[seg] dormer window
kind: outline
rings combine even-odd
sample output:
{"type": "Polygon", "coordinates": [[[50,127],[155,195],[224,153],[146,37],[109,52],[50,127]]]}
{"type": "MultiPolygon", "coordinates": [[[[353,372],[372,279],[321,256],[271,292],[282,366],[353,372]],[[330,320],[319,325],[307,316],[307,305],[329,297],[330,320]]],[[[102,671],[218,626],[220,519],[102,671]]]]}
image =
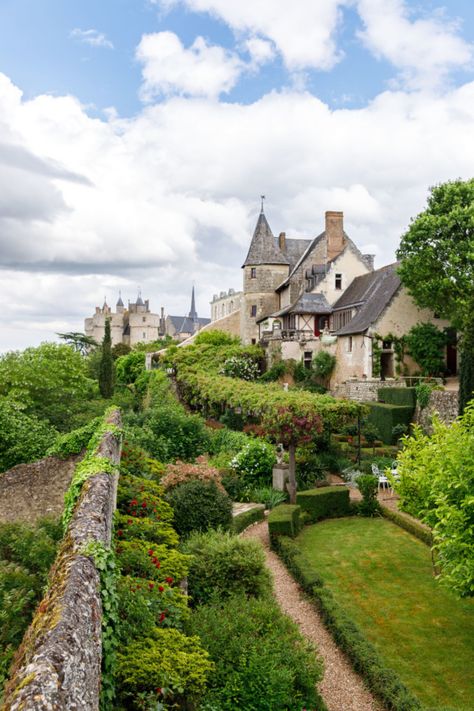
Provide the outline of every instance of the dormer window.
{"type": "Polygon", "coordinates": [[[335,289],[337,290],[341,290],[342,288],[342,274],[340,273],[336,273],[335,276],[335,289]]]}
{"type": "Polygon", "coordinates": [[[253,280],[254,279],[257,277],[257,272],[256,267],[251,267],[251,272],[250,276],[253,280]]]}

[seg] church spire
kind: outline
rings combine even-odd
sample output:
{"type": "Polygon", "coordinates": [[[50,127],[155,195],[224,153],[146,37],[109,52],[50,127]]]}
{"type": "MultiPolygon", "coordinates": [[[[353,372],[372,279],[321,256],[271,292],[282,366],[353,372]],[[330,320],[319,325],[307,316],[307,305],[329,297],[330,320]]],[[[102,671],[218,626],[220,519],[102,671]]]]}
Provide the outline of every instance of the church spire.
{"type": "Polygon", "coordinates": [[[289,265],[289,261],[285,255],[279,248],[267,220],[263,210],[263,204],[264,196],[261,196],[261,210],[256,225],[247,256],[243,266],[254,266],[266,264],[276,264],[289,265]]]}
{"type": "Polygon", "coordinates": [[[191,309],[189,313],[189,318],[193,321],[197,321],[198,317],[195,304],[195,289],[193,284],[192,288],[191,309]]]}

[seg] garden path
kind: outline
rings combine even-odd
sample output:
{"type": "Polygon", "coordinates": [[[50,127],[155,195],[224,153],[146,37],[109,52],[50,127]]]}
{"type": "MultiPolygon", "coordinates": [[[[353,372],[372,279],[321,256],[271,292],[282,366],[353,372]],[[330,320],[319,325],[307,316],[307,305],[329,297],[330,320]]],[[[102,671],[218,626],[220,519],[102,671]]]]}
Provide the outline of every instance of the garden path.
{"type": "Polygon", "coordinates": [[[267,522],[264,521],[251,526],[243,532],[242,536],[260,540],[265,552],[267,565],[273,575],[274,581],[275,596],[281,608],[298,626],[305,637],[315,644],[324,663],[324,675],[319,690],[329,711],[381,711],[382,707],[365,686],[361,678],[353,669],[345,656],[336,645],[314,606],[307,598],[279,558],[270,548],[267,522]]]}

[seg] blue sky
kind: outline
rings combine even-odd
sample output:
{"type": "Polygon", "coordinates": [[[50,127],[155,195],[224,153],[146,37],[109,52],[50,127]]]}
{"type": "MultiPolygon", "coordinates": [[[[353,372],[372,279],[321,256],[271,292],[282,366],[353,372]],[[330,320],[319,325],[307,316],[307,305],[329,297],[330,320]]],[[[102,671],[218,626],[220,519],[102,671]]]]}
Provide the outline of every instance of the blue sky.
{"type": "Polygon", "coordinates": [[[169,313],[187,312],[191,282],[196,282],[199,315],[207,315],[213,292],[240,287],[240,267],[258,211],[259,194],[267,194],[267,214],[274,232],[311,236],[320,232],[325,209],[343,209],[347,231],[362,249],[375,254],[378,266],[392,260],[398,241],[410,218],[423,208],[429,186],[447,179],[472,177],[474,161],[474,3],[469,1],[353,0],[262,0],[258,3],[225,0],[0,0],[0,276],[7,295],[4,307],[10,325],[0,334],[0,350],[53,337],[56,330],[81,329],[83,319],[107,293],[112,302],[120,288],[126,298],[134,298],[139,285],[156,311],[162,304],[169,313]]]}

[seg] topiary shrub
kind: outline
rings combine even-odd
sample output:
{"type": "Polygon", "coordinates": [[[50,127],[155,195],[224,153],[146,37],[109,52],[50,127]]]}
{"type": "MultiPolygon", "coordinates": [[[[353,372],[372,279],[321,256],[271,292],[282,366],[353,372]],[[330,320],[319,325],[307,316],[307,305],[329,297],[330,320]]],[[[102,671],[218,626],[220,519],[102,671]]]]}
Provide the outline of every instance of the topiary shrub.
{"type": "Polygon", "coordinates": [[[214,482],[207,483],[199,481],[190,481],[175,488],[166,494],[166,499],[174,511],[174,527],[180,536],[186,536],[195,531],[205,531],[214,528],[230,529],[232,521],[232,502],[229,496],[218,488],[214,482]]]}
{"type": "Polygon", "coordinates": [[[249,441],[241,451],[237,453],[231,462],[231,466],[236,475],[240,477],[245,483],[252,484],[271,484],[273,467],[276,462],[275,450],[273,446],[266,442],[259,439],[255,439],[249,441]]]}
{"type": "Polygon", "coordinates": [[[114,518],[115,526],[115,534],[118,541],[125,540],[139,539],[174,547],[178,545],[179,538],[173,527],[168,523],[159,521],[157,522],[146,517],[140,518],[126,514],[116,513],[114,518]]]}
{"type": "Polygon", "coordinates": [[[350,514],[349,489],[345,487],[338,486],[336,487],[324,487],[297,493],[297,503],[301,508],[305,512],[309,515],[311,521],[315,522],[323,518],[342,516],[350,514]]]}
{"type": "Polygon", "coordinates": [[[285,504],[274,507],[270,513],[268,519],[269,534],[272,542],[275,536],[283,536],[295,537],[299,532],[301,528],[300,518],[301,508],[299,505],[285,504]]]}
{"type": "Polygon", "coordinates": [[[358,512],[364,516],[373,516],[381,510],[377,500],[378,481],[377,477],[370,474],[362,474],[357,477],[356,482],[357,486],[363,497],[363,501],[358,504],[358,512]]]}
{"type": "Polygon", "coordinates": [[[134,577],[140,577],[161,583],[166,582],[170,585],[181,580],[187,575],[190,561],[189,557],[164,545],[155,544],[150,541],[135,540],[118,542],[116,550],[119,566],[123,575],[128,575],[134,577]]]}
{"type": "Polygon", "coordinates": [[[197,704],[204,692],[207,678],[214,668],[209,656],[202,648],[197,637],[187,637],[175,629],[154,629],[145,637],[128,645],[118,654],[116,674],[119,700],[125,708],[140,709],[178,708],[184,709],[197,704]]]}
{"type": "Polygon", "coordinates": [[[191,618],[188,629],[199,637],[215,665],[215,672],[209,677],[207,690],[202,708],[224,711],[274,711],[278,710],[299,711],[306,708],[315,711],[322,711],[325,707],[317,691],[316,685],[321,678],[321,665],[312,646],[302,637],[294,623],[282,614],[276,603],[271,600],[246,599],[236,596],[224,602],[198,608],[191,618]]]}
{"type": "Polygon", "coordinates": [[[262,597],[269,594],[272,588],[270,573],[266,567],[263,549],[258,541],[238,537],[232,534],[219,531],[209,531],[205,533],[193,533],[183,545],[183,552],[193,556],[188,576],[189,593],[194,605],[204,604],[212,600],[221,600],[234,594],[249,597],[262,597]]]}

